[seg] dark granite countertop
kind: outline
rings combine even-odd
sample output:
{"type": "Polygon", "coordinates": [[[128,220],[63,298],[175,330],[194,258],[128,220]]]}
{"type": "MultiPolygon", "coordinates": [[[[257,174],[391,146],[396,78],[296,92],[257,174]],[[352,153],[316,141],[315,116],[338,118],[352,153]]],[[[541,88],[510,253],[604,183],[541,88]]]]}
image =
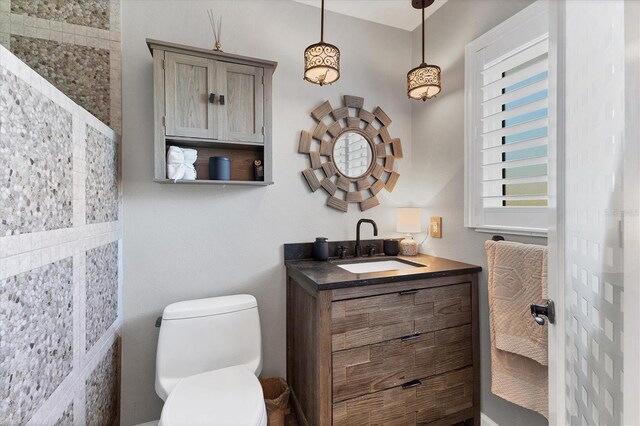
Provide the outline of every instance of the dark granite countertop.
{"type": "Polygon", "coordinates": [[[294,277],[304,280],[315,287],[318,291],[402,281],[458,275],[480,272],[482,267],[442,258],[420,254],[416,256],[387,256],[381,255],[369,257],[338,259],[331,259],[327,261],[301,260],[286,260],[285,263],[288,270],[294,277]],[[362,273],[353,273],[339,267],[338,265],[351,263],[385,261],[386,260],[396,260],[421,265],[413,268],[380,272],[362,273]]]}

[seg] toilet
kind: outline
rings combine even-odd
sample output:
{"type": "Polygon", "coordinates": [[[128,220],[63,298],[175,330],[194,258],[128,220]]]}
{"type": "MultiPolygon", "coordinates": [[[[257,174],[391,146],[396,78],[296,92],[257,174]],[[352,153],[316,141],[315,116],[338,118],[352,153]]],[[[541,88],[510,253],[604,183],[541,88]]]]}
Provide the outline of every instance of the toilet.
{"type": "Polygon", "coordinates": [[[262,357],[260,324],[256,298],[250,295],[234,295],[178,302],[167,306],[163,312],[156,357],[156,375],[155,388],[157,393],[165,402],[163,407],[159,426],[214,425],[234,426],[267,425],[267,415],[261,386],[257,378],[262,368],[262,357]]]}

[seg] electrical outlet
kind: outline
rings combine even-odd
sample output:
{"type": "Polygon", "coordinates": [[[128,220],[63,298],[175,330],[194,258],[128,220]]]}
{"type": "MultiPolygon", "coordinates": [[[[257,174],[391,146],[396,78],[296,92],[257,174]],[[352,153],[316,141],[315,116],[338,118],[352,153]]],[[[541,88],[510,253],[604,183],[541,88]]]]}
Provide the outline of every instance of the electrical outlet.
{"type": "Polygon", "coordinates": [[[442,238],[442,218],[440,217],[431,217],[430,222],[430,236],[433,238],[442,238]]]}

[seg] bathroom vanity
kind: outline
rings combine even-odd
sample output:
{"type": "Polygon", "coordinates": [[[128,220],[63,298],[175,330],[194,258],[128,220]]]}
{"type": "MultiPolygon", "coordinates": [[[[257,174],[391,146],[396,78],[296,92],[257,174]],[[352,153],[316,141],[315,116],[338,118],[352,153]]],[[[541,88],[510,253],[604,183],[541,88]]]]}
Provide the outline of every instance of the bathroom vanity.
{"type": "Polygon", "coordinates": [[[292,402],[301,424],[320,425],[419,424],[423,425],[480,424],[480,372],[477,283],[480,267],[440,258],[422,255],[407,257],[376,256],[333,260],[322,262],[302,259],[305,249],[298,245],[284,245],[287,271],[287,379],[291,387],[292,402]]]}

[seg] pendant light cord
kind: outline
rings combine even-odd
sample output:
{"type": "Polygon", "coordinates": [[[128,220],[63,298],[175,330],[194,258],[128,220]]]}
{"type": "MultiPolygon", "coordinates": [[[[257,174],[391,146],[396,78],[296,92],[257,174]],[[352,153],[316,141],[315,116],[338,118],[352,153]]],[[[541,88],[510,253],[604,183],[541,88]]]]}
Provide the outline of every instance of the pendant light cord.
{"type": "Polygon", "coordinates": [[[426,7],[423,0],[422,6],[422,64],[426,64],[425,59],[425,9],[426,7]]]}
{"type": "Polygon", "coordinates": [[[319,41],[323,42],[324,23],[324,0],[322,0],[321,3],[321,40],[319,41]]]}

